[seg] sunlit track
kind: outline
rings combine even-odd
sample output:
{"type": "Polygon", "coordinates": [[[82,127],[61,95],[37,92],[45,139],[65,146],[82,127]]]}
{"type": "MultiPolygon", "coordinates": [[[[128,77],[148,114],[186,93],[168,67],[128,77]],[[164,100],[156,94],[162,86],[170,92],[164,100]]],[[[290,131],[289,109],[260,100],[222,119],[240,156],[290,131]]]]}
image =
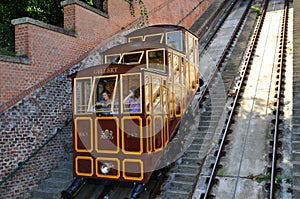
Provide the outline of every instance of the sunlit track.
{"type": "MultiPolygon", "coordinates": [[[[250,44],[248,52],[240,72],[241,75],[237,84],[235,98],[231,106],[222,134],[216,154],[216,159],[213,165],[210,177],[206,179],[207,184],[206,191],[203,193],[201,198],[219,197],[232,198],[242,198],[248,196],[242,194],[242,192],[254,195],[255,189],[252,194],[250,190],[241,191],[246,188],[242,186],[239,181],[241,173],[241,167],[242,167],[244,152],[246,155],[246,150],[249,150],[246,145],[250,136],[248,132],[252,129],[245,129],[246,136],[244,136],[240,151],[241,156],[239,167],[235,169],[239,174],[229,173],[230,167],[226,168],[223,168],[224,165],[220,163],[221,158],[227,160],[228,158],[228,153],[224,151],[225,146],[230,142],[234,142],[232,137],[236,137],[237,135],[230,136],[231,138],[227,136],[235,130],[231,128],[234,123],[234,117],[238,112],[235,107],[240,105],[243,101],[241,93],[256,93],[253,98],[255,99],[261,96],[258,91],[252,90],[254,91],[245,90],[246,82],[248,79],[250,67],[254,61],[253,61],[260,36],[261,31],[265,17],[267,11],[271,13],[272,8],[276,8],[280,9],[280,2],[272,1],[271,3],[267,2],[265,3],[264,10],[257,25],[256,31],[250,44]],[[228,174],[226,173],[221,175],[217,181],[216,177],[218,172],[223,170],[228,170],[228,174]],[[235,186],[231,185],[224,186],[224,181],[220,182],[224,176],[225,181],[227,177],[227,183],[235,184],[235,186]],[[224,187],[216,190],[215,184],[217,184],[224,187]],[[232,176],[236,174],[236,177],[232,176]],[[278,6],[273,6],[278,4],[278,6]],[[236,180],[232,179],[236,178],[236,180]]],[[[278,65],[275,61],[276,66],[273,67],[276,69],[269,69],[277,72],[270,72],[271,78],[270,83],[274,82],[274,85],[270,86],[269,96],[266,102],[271,101],[274,93],[275,93],[276,102],[274,104],[276,109],[272,112],[276,115],[275,124],[275,130],[271,132],[273,133],[272,154],[271,152],[272,160],[272,166],[267,170],[271,170],[270,173],[271,182],[269,194],[270,194],[270,198],[274,198],[274,191],[278,185],[275,181],[277,168],[276,167],[276,162],[280,156],[276,151],[278,144],[278,134],[280,110],[281,99],[283,86],[279,83],[282,79],[282,71],[286,71],[280,67],[284,65],[284,56],[285,49],[284,45],[285,39],[285,32],[287,28],[286,24],[287,14],[287,0],[282,16],[282,26],[279,25],[281,30],[281,35],[276,48],[277,50],[273,56],[276,61],[275,54],[278,54],[278,65]],[[279,80],[273,80],[277,78],[279,80]],[[276,81],[276,87],[274,86],[276,81]]],[[[258,70],[259,74],[264,72],[263,66],[269,65],[273,65],[274,62],[270,61],[262,64],[258,70]]],[[[251,112],[258,106],[253,103],[252,108],[250,104],[250,112],[249,121],[255,114],[251,112]]],[[[265,49],[271,49],[273,47],[267,46],[267,42],[271,43],[270,39],[266,40],[266,44],[262,43],[260,47],[265,45],[265,49]]],[[[249,176],[242,177],[252,180],[254,177],[249,172],[249,176]]],[[[261,89],[258,85],[255,89],[261,89]]],[[[273,57],[270,53],[269,57],[273,57]]],[[[259,82],[258,78],[255,82],[259,82]]],[[[262,143],[262,146],[267,144],[262,143]]],[[[275,18],[273,24],[276,21],[275,18]]],[[[237,123],[233,126],[237,126],[237,123]]],[[[233,147],[231,143],[231,148],[233,147]]],[[[258,65],[258,63],[254,62],[258,65]]]]}
{"type": "Polygon", "coordinates": [[[225,146],[225,141],[226,143],[227,136],[229,133],[229,129],[232,122],[233,116],[237,102],[241,92],[242,85],[244,81],[245,77],[251,57],[253,54],[255,49],[254,48],[258,40],[258,35],[262,26],[263,17],[266,15],[263,12],[262,16],[258,22],[258,24],[256,30],[255,30],[253,38],[248,51],[248,55],[245,60],[245,65],[244,63],[243,71],[241,74],[240,80],[239,87],[237,87],[236,94],[231,110],[230,110],[227,122],[225,125],[225,128],[222,133],[223,133],[220,144],[217,154],[215,162],[212,169],[211,174],[207,181],[207,186],[205,191],[201,196],[206,199],[210,197],[213,186],[215,182],[214,182],[217,172],[222,154],[223,147],[225,146]]]}
{"type": "MultiPolygon", "coordinates": [[[[188,198],[193,196],[191,195],[199,196],[199,192],[197,189],[198,169],[201,169],[202,161],[204,161],[206,154],[211,148],[211,143],[215,142],[213,139],[215,130],[218,128],[220,118],[223,119],[221,115],[225,104],[227,92],[224,90],[224,86],[219,86],[222,82],[222,76],[219,72],[226,61],[237,39],[236,38],[239,34],[249,11],[252,1],[240,1],[236,3],[236,7],[232,9],[232,12],[227,19],[229,21],[223,23],[225,27],[221,27],[214,39],[218,41],[217,35],[226,35],[230,34],[228,41],[223,47],[219,46],[221,50],[219,55],[216,55],[217,59],[216,66],[210,64],[211,70],[216,69],[212,72],[210,80],[205,81],[205,85],[199,94],[197,99],[195,99],[192,108],[193,111],[197,110],[200,101],[200,113],[200,118],[202,118],[199,124],[198,131],[193,137],[193,142],[184,155],[180,159],[176,166],[172,168],[169,174],[168,173],[169,179],[164,184],[163,189],[158,198],[188,198]],[[227,27],[230,22],[232,27],[227,27]],[[230,29],[230,33],[228,33],[228,29],[230,29]]],[[[234,75],[226,78],[235,79],[234,75]]],[[[208,44],[208,50],[210,47],[208,44]]],[[[201,69],[201,63],[200,65],[200,71],[201,69]]]]}
{"type": "Polygon", "coordinates": [[[231,12],[234,6],[238,1],[239,0],[232,0],[230,1],[224,1],[217,11],[206,20],[202,25],[196,32],[199,38],[200,48],[199,52],[200,56],[207,48],[217,33],[220,28],[223,24],[228,16],[231,12]]]}
{"type": "Polygon", "coordinates": [[[280,155],[277,150],[280,144],[278,142],[278,137],[280,132],[280,128],[279,125],[281,121],[280,121],[282,98],[285,97],[281,94],[284,89],[284,78],[286,49],[286,45],[287,41],[286,36],[287,32],[288,8],[288,0],[285,0],[284,12],[283,15],[281,31],[280,39],[280,43],[278,59],[277,71],[279,78],[278,76],[278,80],[276,83],[277,86],[276,89],[277,92],[275,96],[277,100],[274,104],[275,107],[276,105],[275,114],[275,120],[273,136],[272,158],[271,171],[270,192],[270,197],[268,198],[272,199],[275,198],[276,190],[279,185],[276,181],[277,171],[277,162],[279,158],[280,160],[280,155]]]}

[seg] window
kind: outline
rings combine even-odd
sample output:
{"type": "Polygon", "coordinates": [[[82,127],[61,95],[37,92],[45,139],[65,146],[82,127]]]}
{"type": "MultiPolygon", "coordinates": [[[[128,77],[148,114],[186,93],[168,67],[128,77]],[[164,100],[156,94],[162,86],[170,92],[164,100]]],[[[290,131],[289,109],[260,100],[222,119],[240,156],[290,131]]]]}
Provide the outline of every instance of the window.
{"type": "Polygon", "coordinates": [[[165,71],[165,53],[164,49],[157,49],[155,50],[148,50],[147,53],[147,58],[148,68],[164,71],[165,71]]]}
{"type": "Polygon", "coordinates": [[[120,58],[120,54],[117,54],[113,55],[106,55],[105,58],[105,64],[111,64],[112,63],[117,64],[119,62],[120,58]]]}
{"type": "Polygon", "coordinates": [[[173,68],[174,74],[174,83],[177,85],[181,85],[181,76],[182,70],[181,72],[182,67],[181,66],[181,62],[180,62],[181,60],[179,56],[174,54],[173,57],[173,66],[174,70],[173,68]]]}
{"type": "Polygon", "coordinates": [[[195,44],[197,43],[195,39],[192,37],[190,36],[192,35],[189,35],[187,36],[188,40],[188,46],[187,50],[188,49],[187,53],[189,62],[195,64],[197,63],[198,49],[197,50],[198,46],[195,44]]]}
{"type": "Polygon", "coordinates": [[[196,77],[195,69],[194,65],[190,64],[189,64],[187,68],[189,75],[189,88],[193,90],[194,90],[196,85],[196,81],[195,77],[196,77]]]}
{"type": "Polygon", "coordinates": [[[141,87],[141,74],[137,73],[139,74],[127,74],[121,75],[121,79],[122,85],[121,84],[122,90],[122,112],[125,113],[141,113],[142,111],[142,100],[141,96],[142,92],[141,87]]]}
{"type": "Polygon", "coordinates": [[[174,85],[174,89],[173,89],[175,97],[175,107],[176,107],[175,111],[176,115],[180,115],[181,111],[181,105],[182,99],[181,101],[182,95],[182,79],[183,68],[181,64],[181,60],[182,60],[180,56],[174,54],[173,56],[173,60],[174,82],[173,87],[174,85]]]}
{"type": "Polygon", "coordinates": [[[87,113],[88,109],[88,104],[90,96],[91,90],[91,78],[76,78],[75,80],[74,87],[75,85],[74,92],[74,99],[75,107],[74,105],[75,110],[74,110],[76,114],[82,114],[87,113]]]}
{"type": "Polygon", "coordinates": [[[106,76],[96,77],[94,78],[93,87],[93,91],[90,103],[89,111],[101,113],[103,115],[109,115],[118,113],[119,109],[119,91],[117,86],[118,82],[117,76],[115,75],[111,75],[113,76],[106,76]]]}
{"type": "Polygon", "coordinates": [[[124,53],[121,59],[121,64],[136,64],[140,63],[141,60],[144,52],[140,51],[141,52],[134,52],[128,53],[124,53]]]}
{"type": "Polygon", "coordinates": [[[144,38],[145,41],[148,42],[162,43],[163,39],[163,33],[160,34],[146,35],[144,38]]]}
{"type": "Polygon", "coordinates": [[[152,80],[152,95],[153,109],[153,113],[161,113],[162,111],[162,90],[161,85],[162,87],[161,79],[157,77],[153,77],[152,80]]]}
{"type": "Polygon", "coordinates": [[[130,43],[131,42],[142,42],[143,41],[143,37],[142,36],[138,36],[136,37],[132,37],[128,38],[128,42],[130,43]]]}
{"type": "Polygon", "coordinates": [[[163,113],[168,113],[168,94],[167,81],[165,80],[163,80],[162,95],[162,99],[163,97],[162,101],[164,102],[162,102],[163,108],[163,113]]]}
{"type": "Polygon", "coordinates": [[[170,32],[166,33],[167,35],[167,45],[180,51],[182,51],[183,47],[182,46],[182,35],[181,31],[173,31],[175,32],[170,32]]]}
{"type": "Polygon", "coordinates": [[[146,113],[150,113],[151,109],[151,77],[148,73],[146,76],[145,74],[145,93],[146,109],[146,113]]]}

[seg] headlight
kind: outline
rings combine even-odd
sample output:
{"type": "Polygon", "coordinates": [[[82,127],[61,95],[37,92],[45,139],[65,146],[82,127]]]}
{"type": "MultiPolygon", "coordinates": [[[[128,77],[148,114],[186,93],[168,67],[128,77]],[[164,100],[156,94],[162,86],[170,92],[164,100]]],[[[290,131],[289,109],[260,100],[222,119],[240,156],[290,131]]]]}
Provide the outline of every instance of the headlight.
{"type": "Polygon", "coordinates": [[[103,164],[100,169],[103,174],[106,174],[110,172],[110,171],[113,167],[113,165],[109,164],[103,164]]]}

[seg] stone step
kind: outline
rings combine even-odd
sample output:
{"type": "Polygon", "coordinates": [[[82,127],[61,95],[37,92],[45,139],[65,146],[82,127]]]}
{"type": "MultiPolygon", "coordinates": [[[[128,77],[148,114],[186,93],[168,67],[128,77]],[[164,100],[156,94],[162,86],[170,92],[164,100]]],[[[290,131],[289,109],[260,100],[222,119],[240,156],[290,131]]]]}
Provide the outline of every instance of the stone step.
{"type": "Polygon", "coordinates": [[[201,147],[201,144],[191,144],[188,149],[189,150],[198,150],[199,151],[201,147]]]}
{"type": "Polygon", "coordinates": [[[59,178],[53,177],[48,179],[47,179],[42,182],[41,184],[41,188],[48,188],[46,187],[53,188],[63,188],[68,186],[69,183],[70,185],[70,180],[65,178],[59,178]]]}
{"type": "Polygon", "coordinates": [[[214,120],[209,120],[207,121],[200,121],[199,123],[199,127],[202,127],[215,126],[217,125],[219,121],[218,120],[212,121],[214,120]]]}
{"type": "Polygon", "coordinates": [[[297,133],[293,133],[292,137],[293,141],[300,141],[300,134],[299,133],[295,134],[297,133]]]}
{"type": "Polygon", "coordinates": [[[194,183],[186,182],[176,181],[172,181],[170,187],[171,191],[172,190],[182,191],[190,193],[193,191],[194,183]]]}
{"type": "Polygon", "coordinates": [[[194,152],[189,152],[184,154],[184,157],[189,158],[196,158],[194,159],[199,158],[199,151],[196,152],[192,151],[194,152]]]}
{"type": "Polygon", "coordinates": [[[292,141],[292,147],[293,151],[300,151],[300,141],[292,141]]]}
{"type": "Polygon", "coordinates": [[[73,178],[72,163],[72,158],[65,159],[67,160],[65,161],[60,161],[57,168],[51,171],[51,177],[42,181],[39,185],[38,188],[32,191],[32,198],[38,199],[42,198],[43,199],[55,199],[60,198],[62,190],[66,189],[68,185],[72,182],[73,178]]]}
{"type": "Polygon", "coordinates": [[[198,159],[184,158],[184,156],[181,160],[181,164],[192,166],[196,167],[201,166],[201,160],[197,158],[198,159]]]}
{"type": "Polygon", "coordinates": [[[33,197],[37,198],[50,199],[55,199],[60,198],[61,193],[62,189],[60,188],[46,188],[44,189],[38,189],[33,192],[33,197]]]}
{"type": "Polygon", "coordinates": [[[59,161],[58,168],[64,168],[72,170],[73,168],[73,164],[72,160],[68,161],[64,161],[60,162],[59,161]]]}
{"type": "Polygon", "coordinates": [[[70,180],[74,177],[73,176],[72,170],[65,168],[60,168],[52,171],[52,176],[58,178],[65,178],[70,180]]]}
{"type": "Polygon", "coordinates": [[[185,199],[190,198],[190,195],[191,193],[183,191],[169,190],[167,192],[166,190],[165,197],[163,198],[181,199],[185,199]]]}
{"type": "Polygon", "coordinates": [[[178,167],[178,171],[181,173],[186,173],[191,174],[198,175],[200,166],[199,167],[195,167],[186,165],[181,165],[178,167]]]}
{"type": "Polygon", "coordinates": [[[192,174],[184,173],[175,173],[175,175],[174,180],[177,181],[191,182],[195,182],[196,180],[196,175],[192,174]]]}

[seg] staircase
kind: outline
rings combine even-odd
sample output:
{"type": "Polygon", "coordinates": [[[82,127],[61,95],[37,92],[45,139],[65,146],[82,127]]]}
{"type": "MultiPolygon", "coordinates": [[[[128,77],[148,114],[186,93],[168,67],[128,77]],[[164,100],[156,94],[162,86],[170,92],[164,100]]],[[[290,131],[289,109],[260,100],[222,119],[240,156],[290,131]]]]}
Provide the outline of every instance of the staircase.
{"type": "Polygon", "coordinates": [[[51,177],[41,182],[37,189],[33,190],[31,199],[59,199],[61,195],[61,191],[67,188],[70,183],[71,183],[73,178],[72,169],[73,165],[72,164],[72,158],[70,155],[65,161],[59,162],[58,166],[59,167],[54,170],[51,171],[51,177]]]}

